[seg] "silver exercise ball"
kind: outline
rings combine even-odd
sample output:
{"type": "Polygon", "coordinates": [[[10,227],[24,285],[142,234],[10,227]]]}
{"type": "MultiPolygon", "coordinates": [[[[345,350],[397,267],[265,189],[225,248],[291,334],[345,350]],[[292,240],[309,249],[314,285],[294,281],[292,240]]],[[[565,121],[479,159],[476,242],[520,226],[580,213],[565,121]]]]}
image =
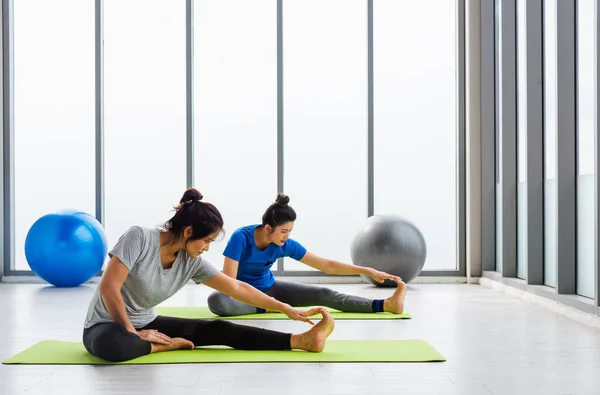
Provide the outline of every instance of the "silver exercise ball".
{"type": "MultiPolygon", "coordinates": [[[[363,227],[356,235],[351,246],[351,260],[356,265],[369,267],[398,276],[406,283],[418,276],[424,266],[426,258],[426,243],[422,234],[414,224],[402,217],[391,215],[377,215],[368,218],[363,227]]],[[[369,276],[361,275],[366,279],[377,286],[390,287],[397,287],[395,282],[387,280],[382,284],[378,283],[369,276]]]]}

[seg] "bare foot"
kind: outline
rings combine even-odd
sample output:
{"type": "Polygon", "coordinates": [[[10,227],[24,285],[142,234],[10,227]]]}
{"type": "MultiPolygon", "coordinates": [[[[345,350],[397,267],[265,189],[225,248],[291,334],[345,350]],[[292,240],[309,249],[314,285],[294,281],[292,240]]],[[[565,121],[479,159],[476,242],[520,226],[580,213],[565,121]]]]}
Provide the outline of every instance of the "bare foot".
{"type": "Polygon", "coordinates": [[[191,350],[195,348],[195,345],[190,341],[183,338],[171,338],[170,342],[169,344],[165,344],[151,343],[152,347],[151,352],[153,353],[158,352],[175,350],[182,349],[187,349],[191,350]]]}
{"type": "Polygon", "coordinates": [[[182,338],[172,338],[171,341],[171,346],[172,344],[174,350],[179,349],[194,349],[195,345],[190,341],[186,339],[182,338]]]}
{"type": "Polygon", "coordinates": [[[396,289],[392,295],[388,298],[384,300],[384,311],[393,313],[397,314],[401,314],[404,310],[404,304],[406,292],[407,288],[405,283],[403,281],[399,281],[396,289]]]}
{"type": "Polygon", "coordinates": [[[327,339],[334,329],[334,320],[330,313],[326,309],[322,309],[320,312],[323,318],[308,331],[301,334],[292,335],[291,344],[292,349],[300,349],[312,352],[321,352],[324,348],[327,339]]]}

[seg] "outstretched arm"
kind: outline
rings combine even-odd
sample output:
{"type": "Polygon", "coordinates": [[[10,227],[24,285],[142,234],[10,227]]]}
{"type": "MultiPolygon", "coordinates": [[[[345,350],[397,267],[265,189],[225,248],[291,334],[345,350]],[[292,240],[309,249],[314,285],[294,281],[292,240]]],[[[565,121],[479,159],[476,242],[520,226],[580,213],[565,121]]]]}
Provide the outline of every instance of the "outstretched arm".
{"type": "Polygon", "coordinates": [[[291,306],[281,302],[267,295],[250,285],[230,277],[224,273],[220,273],[202,283],[218,291],[245,303],[267,310],[273,310],[281,312],[285,314],[292,319],[312,323],[312,322],[307,318],[321,310],[318,308],[305,311],[296,310],[291,306]]]}
{"type": "Polygon", "coordinates": [[[305,264],[316,269],[328,274],[344,275],[359,274],[368,275],[372,277],[378,282],[382,282],[387,279],[397,282],[402,280],[399,277],[367,267],[348,264],[323,258],[307,251],[303,258],[299,261],[305,264]]]}
{"type": "Polygon", "coordinates": [[[370,275],[373,269],[366,267],[352,265],[328,259],[326,259],[307,251],[303,258],[299,261],[309,266],[328,274],[346,275],[353,274],[361,274],[370,275]]]}

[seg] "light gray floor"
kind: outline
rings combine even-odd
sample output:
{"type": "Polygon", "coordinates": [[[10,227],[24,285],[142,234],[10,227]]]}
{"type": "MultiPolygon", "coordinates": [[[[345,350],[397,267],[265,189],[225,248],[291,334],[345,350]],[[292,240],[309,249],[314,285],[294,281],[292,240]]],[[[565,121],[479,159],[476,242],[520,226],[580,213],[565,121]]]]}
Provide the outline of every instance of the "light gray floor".
{"type": "MultiPolygon", "coordinates": [[[[449,359],[446,363],[299,364],[295,363],[116,366],[50,366],[0,365],[0,394],[61,394],[169,394],[303,395],[324,394],[539,394],[600,394],[600,332],[534,305],[477,285],[452,285],[418,284],[409,286],[407,309],[413,316],[413,320],[391,321],[338,321],[331,339],[425,339],[449,359]]],[[[73,289],[59,289],[37,284],[0,284],[0,361],[45,338],[80,342],[82,322],[95,285],[88,285],[73,289]]],[[[188,285],[165,305],[205,305],[209,289],[203,286],[188,285]]],[[[329,285],[339,291],[377,297],[385,297],[391,291],[364,284],[329,285]]],[[[290,321],[243,321],[247,324],[294,332],[306,330],[307,324],[290,321]]]]}

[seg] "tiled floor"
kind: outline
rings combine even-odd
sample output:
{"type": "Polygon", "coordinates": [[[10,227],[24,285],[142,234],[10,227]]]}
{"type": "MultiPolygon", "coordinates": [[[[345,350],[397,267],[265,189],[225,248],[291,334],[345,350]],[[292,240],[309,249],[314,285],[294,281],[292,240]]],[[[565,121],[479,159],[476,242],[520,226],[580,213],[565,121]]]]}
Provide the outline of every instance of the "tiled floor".
{"type": "MultiPolygon", "coordinates": [[[[537,306],[477,285],[410,284],[406,308],[413,316],[412,320],[390,321],[338,321],[331,339],[425,339],[446,356],[448,362],[407,364],[373,363],[300,364],[296,363],[155,365],[135,366],[0,366],[0,395],[27,394],[110,394],[244,394],[312,395],[317,394],[482,394],[600,394],[600,332],[537,306]]],[[[81,341],[81,327],[94,284],[71,289],[60,289],[38,284],[0,284],[0,359],[4,359],[43,339],[81,341]]],[[[188,285],[165,305],[205,305],[209,289],[203,286],[188,285]]],[[[329,286],[340,291],[378,297],[385,297],[391,291],[363,284],[338,284],[329,286]]],[[[243,321],[247,324],[295,332],[305,330],[306,324],[290,321],[243,321]]]]}

